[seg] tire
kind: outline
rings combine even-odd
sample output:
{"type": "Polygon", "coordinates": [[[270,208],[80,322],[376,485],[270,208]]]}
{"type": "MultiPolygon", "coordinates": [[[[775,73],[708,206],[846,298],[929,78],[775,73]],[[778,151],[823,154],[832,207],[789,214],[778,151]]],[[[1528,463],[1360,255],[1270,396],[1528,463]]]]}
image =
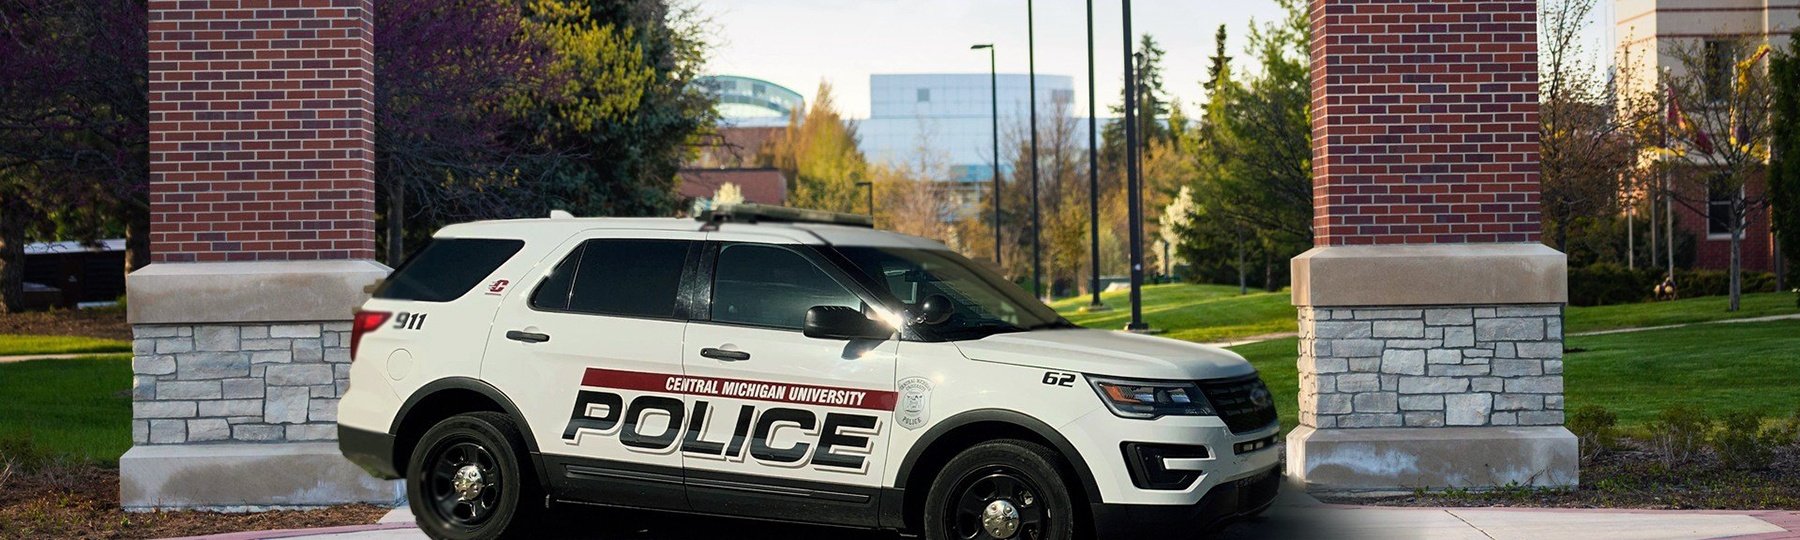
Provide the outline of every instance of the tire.
{"type": "Polygon", "coordinates": [[[477,412],[450,417],[430,428],[415,446],[408,466],[407,492],[411,509],[420,528],[431,538],[446,540],[484,540],[529,537],[542,507],[543,496],[530,467],[524,459],[523,437],[513,421],[503,413],[477,412]]]}
{"type": "Polygon", "coordinates": [[[924,537],[930,540],[985,540],[998,539],[1045,540],[1070,540],[1082,536],[1086,526],[1076,508],[1075,497],[1058,464],[1061,458],[1050,448],[1029,441],[1005,439],[981,443],[959,453],[942,468],[931,485],[925,503],[923,521],[924,537]],[[1001,519],[998,531],[983,525],[981,513],[997,511],[1004,516],[1011,514],[1012,530],[1007,529],[1008,519],[1001,519]]]}

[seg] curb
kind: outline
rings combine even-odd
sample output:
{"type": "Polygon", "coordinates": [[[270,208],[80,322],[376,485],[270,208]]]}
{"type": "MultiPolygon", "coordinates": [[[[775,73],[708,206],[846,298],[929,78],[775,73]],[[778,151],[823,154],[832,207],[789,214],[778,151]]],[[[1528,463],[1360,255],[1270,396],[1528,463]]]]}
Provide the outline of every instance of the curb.
{"type": "Polygon", "coordinates": [[[263,531],[254,531],[171,538],[166,540],[267,540],[311,536],[332,535],[386,530],[415,529],[416,525],[409,522],[401,523],[380,523],[368,525],[356,525],[310,529],[286,529],[263,531]]]}

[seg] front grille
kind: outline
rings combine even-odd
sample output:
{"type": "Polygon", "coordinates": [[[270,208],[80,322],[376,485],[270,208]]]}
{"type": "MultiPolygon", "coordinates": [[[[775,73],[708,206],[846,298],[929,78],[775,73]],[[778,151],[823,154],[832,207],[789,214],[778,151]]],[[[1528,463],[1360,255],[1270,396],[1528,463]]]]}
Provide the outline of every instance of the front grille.
{"type": "Polygon", "coordinates": [[[1201,381],[1197,383],[1212,406],[1234,434],[1258,430],[1267,427],[1277,420],[1277,412],[1272,397],[1259,377],[1251,375],[1239,378],[1201,381]]]}

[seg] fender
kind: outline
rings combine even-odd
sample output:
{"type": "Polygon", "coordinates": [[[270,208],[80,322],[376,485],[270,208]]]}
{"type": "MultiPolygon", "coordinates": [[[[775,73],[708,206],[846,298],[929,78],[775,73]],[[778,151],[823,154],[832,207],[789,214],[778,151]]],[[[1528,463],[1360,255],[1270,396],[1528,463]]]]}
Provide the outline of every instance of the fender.
{"type": "Polygon", "coordinates": [[[925,433],[911,448],[898,469],[894,489],[903,491],[916,463],[926,451],[943,436],[960,427],[979,422],[1001,422],[1025,428],[1051,444],[1069,463],[1076,473],[1089,503],[1101,503],[1100,493],[1097,483],[1086,461],[1068,440],[1050,426],[1039,420],[1019,412],[1002,409],[976,409],[954,415],[939,422],[925,433]]]}
{"type": "Polygon", "coordinates": [[[517,406],[497,388],[487,382],[467,377],[447,377],[430,382],[417,390],[402,404],[387,433],[397,436],[404,421],[408,418],[417,404],[429,397],[445,390],[467,390],[483,395],[500,406],[502,410],[516,421],[523,432],[528,452],[536,455],[539,451],[528,420],[517,406]]]}

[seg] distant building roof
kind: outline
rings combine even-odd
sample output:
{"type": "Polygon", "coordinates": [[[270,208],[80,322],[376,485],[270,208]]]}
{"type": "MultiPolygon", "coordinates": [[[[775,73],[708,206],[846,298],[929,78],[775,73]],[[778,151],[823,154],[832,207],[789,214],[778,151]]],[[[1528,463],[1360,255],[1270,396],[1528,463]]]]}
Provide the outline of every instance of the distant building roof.
{"type": "Polygon", "coordinates": [[[126,241],[122,239],[104,239],[92,244],[74,241],[31,243],[24,245],[24,255],[42,255],[62,253],[89,252],[113,252],[126,250],[126,241]]]}
{"type": "Polygon", "coordinates": [[[717,136],[709,138],[704,142],[696,156],[686,166],[692,168],[719,169],[732,169],[751,168],[757,165],[759,153],[767,146],[782,135],[786,129],[784,125],[780,127],[721,127],[717,129],[717,136]]]}
{"type": "Polygon", "coordinates": [[[784,205],[787,192],[786,177],[776,168],[736,168],[714,169],[688,168],[677,173],[680,179],[679,195],[684,199],[711,198],[720,186],[726,183],[735,184],[741,190],[746,202],[762,204],[784,205]]]}

